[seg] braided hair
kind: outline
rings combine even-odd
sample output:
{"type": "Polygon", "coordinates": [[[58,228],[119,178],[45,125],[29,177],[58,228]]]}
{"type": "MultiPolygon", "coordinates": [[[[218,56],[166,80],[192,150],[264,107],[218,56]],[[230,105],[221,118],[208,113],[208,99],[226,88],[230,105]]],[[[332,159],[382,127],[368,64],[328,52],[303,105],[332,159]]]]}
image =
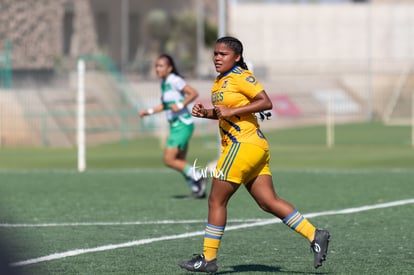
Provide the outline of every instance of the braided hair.
{"type": "Polygon", "coordinates": [[[240,55],[240,59],[237,63],[240,67],[246,70],[248,70],[248,67],[244,61],[243,54],[243,46],[241,42],[241,41],[236,38],[229,36],[225,36],[216,40],[216,44],[218,43],[222,43],[224,44],[234,51],[236,55],[240,55]]]}

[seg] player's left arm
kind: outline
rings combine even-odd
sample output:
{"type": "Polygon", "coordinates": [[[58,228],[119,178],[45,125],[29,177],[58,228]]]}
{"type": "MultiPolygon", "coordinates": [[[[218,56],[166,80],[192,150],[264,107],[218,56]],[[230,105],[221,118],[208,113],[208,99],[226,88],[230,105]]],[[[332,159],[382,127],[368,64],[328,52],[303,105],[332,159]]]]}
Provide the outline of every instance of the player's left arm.
{"type": "Polygon", "coordinates": [[[218,117],[228,117],[236,115],[240,115],[248,113],[254,113],[272,109],[273,106],[272,102],[265,91],[263,90],[257,94],[251,101],[249,104],[242,106],[231,108],[228,107],[224,105],[216,105],[214,109],[218,117]]]}
{"type": "Polygon", "coordinates": [[[185,96],[184,101],[180,104],[179,105],[175,104],[170,106],[170,107],[173,112],[177,112],[195,100],[199,95],[198,91],[196,89],[189,85],[185,85],[181,92],[183,92],[185,96]]]}

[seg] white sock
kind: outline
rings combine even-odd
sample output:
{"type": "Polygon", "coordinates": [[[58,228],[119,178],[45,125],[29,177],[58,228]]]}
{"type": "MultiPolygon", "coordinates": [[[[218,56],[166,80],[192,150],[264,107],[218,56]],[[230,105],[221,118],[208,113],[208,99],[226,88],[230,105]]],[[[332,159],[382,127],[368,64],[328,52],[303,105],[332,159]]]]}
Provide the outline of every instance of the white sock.
{"type": "Polygon", "coordinates": [[[190,168],[192,169],[189,169],[186,175],[187,176],[189,177],[195,181],[196,181],[200,180],[202,176],[200,172],[193,167],[190,168]]]}

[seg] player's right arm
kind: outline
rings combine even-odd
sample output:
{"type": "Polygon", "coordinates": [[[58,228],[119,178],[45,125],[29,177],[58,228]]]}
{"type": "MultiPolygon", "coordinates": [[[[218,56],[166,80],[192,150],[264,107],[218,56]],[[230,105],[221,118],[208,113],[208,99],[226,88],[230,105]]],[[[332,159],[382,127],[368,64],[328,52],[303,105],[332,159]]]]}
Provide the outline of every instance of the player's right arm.
{"type": "Polygon", "coordinates": [[[155,107],[143,110],[142,110],[138,113],[140,117],[142,117],[154,114],[155,113],[161,112],[165,109],[164,108],[163,104],[162,104],[155,106],[155,107]]]}
{"type": "Polygon", "coordinates": [[[218,119],[217,115],[214,109],[207,109],[200,103],[198,103],[194,105],[192,109],[192,116],[202,118],[214,119],[218,119]]]}

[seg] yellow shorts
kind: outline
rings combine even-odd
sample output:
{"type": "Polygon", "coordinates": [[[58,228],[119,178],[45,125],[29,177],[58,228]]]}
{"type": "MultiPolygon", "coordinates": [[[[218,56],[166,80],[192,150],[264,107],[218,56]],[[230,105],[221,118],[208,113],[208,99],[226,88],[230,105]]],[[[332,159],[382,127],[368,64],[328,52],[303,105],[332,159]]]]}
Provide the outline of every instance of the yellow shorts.
{"type": "Polygon", "coordinates": [[[225,181],[227,181],[239,184],[243,183],[244,184],[248,183],[259,175],[271,175],[269,164],[270,156],[269,152],[256,145],[248,143],[233,143],[223,148],[222,154],[217,162],[215,178],[225,181]]]}

